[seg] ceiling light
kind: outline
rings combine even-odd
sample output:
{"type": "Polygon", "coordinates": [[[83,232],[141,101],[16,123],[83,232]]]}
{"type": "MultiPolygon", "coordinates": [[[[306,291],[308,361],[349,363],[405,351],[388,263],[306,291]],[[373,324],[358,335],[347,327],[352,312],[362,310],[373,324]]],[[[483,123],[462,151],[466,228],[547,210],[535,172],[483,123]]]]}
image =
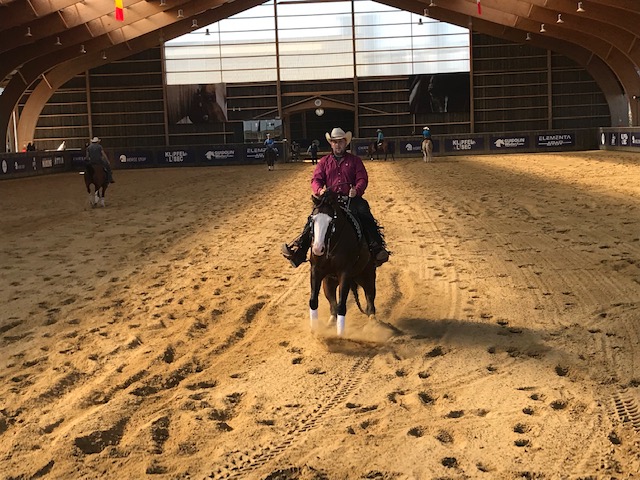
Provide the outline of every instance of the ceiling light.
{"type": "Polygon", "coordinates": [[[526,41],[530,41],[532,39],[531,34],[532,33],[527,33],[526,37],[526,41]]]}
{"type": "Polygon", "coordinates": [[[177,18],[184,18],[183,10],[181,9],[179,9],[177,13],[177,18]]]}
{"type": "Polygon", "coordinates": [[[423,13],[423,15],[426,17],[430,17],[428,8],[424,8],[423,13]]]}
{"type": "Polygon", "coordinates": [[[561,14],[558,14],[556,23],[561,24],[565,22],[562,19],[561,14]]]}
{"type": "Polygon", "coordinates": [[[577,5],[577,12],[581,13],[585,12],[582,5],[583,5],[583,2],[579,1],[577,5]]]}
{"type": "Polygon", "coordinates": [[[59,37],[56,37],[56,41],[54,45],[57,46],[61,46],[62,44],[59,37]]]}
{"type": "Polygon", "coordinates": [[[25,35],[25,37],[31,37],[34,35],[32,35],[30,27],[27,27],[27,31],[25,35]]]}
{"type": "Polygon", "coordinates": [[[161,6],[165,6],[166,4],[166,0],[160,0],[159,5],[161,6]]]}
{"type": "Polygon", "coordinates": [[[198,24],[196,19],[193,19],[192,22],[191,28],[194,29],[194,28],[198,28],[198,24]]]}
{"type": "Polygon", "coordinates": [[[105,60],[107,59],[107,56],[105,51],[103,51],[102,54],[102,59],[105,60]]]}
{"type": "Polygon", "coordinates": [[[84,44],[81,45],[80,53],[85,54],[88,52],[86,50],[84,44]]]}
{"type": "Polygon", "coordinates": [[[433,7],[437,6],[434,0],[431,0],[429,6],[429,7],[433,7]]]}
{"type": "Polygon", "coordinates": [[[544,33],[546,32],[545,25],[546,24],[541,24],[540,31],[540,33],[544,33]]]}

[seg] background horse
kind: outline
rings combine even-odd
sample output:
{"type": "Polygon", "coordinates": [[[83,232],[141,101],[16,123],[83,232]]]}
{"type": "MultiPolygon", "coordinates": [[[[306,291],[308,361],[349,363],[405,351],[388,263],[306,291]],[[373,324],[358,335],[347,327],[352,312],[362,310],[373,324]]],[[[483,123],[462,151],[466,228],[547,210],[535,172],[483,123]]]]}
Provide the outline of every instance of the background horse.
{"type": "Polygon", "coordinates": [[[423,154],[423,158],[424,162],[432,162],[433,160],[432,152],[433,150],[433,143],[431,139],[427,138],[425,138],[422,142],[421,146],[421,150],[423,154]]]}
{"type": "Polygon", "coordinates": [[[390,154],[393,160],[394,158],[394,152],[392,146],[394,147],[394,144],[390,143],[386,140],[383,140],[380,146],[377,141],[370,143],[368,147],[368,154],[371,161],[375,153],[376,160],[379,160],[380,154],[383,153],[385,162],[390,154]]]}
{"type": "Polygon", "coordinates": [[[318,325],[318,298],[321,285],[330,304],[330,323],[336,322],[337,335],[341,337],[344,333],[348,294],[352,291],[358,308],[371,319],[375,319],[376,266],[363,235],[359,234],[345,207],[339,203],[339,198],[336,193],[327,190],[320,198],[313,197],[314,207],[311,215],[313,236],[310,259],[311,269],[311,292],[309,301],[311,329],[315,330],[318,325]],[[367,305],[364,311],[360,303],[357,288],[359,284],[364,289],[367,305]]]}
{"type": "Polygon", "coordinates": [[[85,168],[84,177],[85,184],[89,197],[89,201],[92,207],[96,207],[99,203],[101,207],[105,207],[105,203],[104,196],[109,184],[107,174],[105,168],[101,165],[91,164],[87,163],[85,168]],[[91,185],[93,184],[94,188],[92,193],[91,185]]]}
{"type": "Polygon", "coordinates": [[[264,153],[266,162],[268,166],[268,170],[273,170],[274,168],[275,161],[277,157],[277,152],[276,150],[271,148],[267,148],[264,153]]]}

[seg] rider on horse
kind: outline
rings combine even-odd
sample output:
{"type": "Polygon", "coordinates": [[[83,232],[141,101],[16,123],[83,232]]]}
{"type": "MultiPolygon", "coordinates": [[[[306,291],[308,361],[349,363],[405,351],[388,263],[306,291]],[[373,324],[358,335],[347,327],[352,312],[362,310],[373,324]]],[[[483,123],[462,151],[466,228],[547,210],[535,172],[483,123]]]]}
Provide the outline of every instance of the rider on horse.
{"type": "Polygon", "coordinates": [[[422,131],[423,139],[431,139],[431,134],[430,129],[428,126],[424,126],[422,131]]]}
{"type": "Polygon", "coordinates": [[[271,138],[271,134],[270,133],[266,133],[266,138],[264,142],[264,146],[268,149],[272,149],[271,150],[275,149],[275,141],[271,138]]]}
{"type": "MultiPolygon", "coordinates": [[[[346,147],[351,142],[352,132],[345,132],[340,128],[334,128],[330,134],[326,133],[326,137],[331,146],[332,153],[321,158],[314,171],[311,183],[313,196],[319,196],[328,188],[342,196],[348,196],[350,209],[360,222],[371,252],[378,266],[386,262],[389,258],[381,228],[371,213],[369,203],[362,197],[368,185],[368,175],[361,158],[346,151],[346,147]]],[[[308,220],[301,235],[290,244],[283,244],[282,249],[283,254],[295,268],[305,261],[311,242],[311,222],[308,220]]]]}
{"type": "Polygon", "coordinates": [[[382,148],[384,140],[384,135],[381,129],[377,129],[377,137],[376,142],[377,148],[378,150],[382,148]]]}
{"type": "Polygon", "coordinates": [[[89,146],[87,147],[85,161],[90,164],[103,166],[107,174],[108,179],[109,183],[115,183],[112,172],[110,163],[103,148],[100,144],[100,139],[97,137],[93,137],[89,146]]]}

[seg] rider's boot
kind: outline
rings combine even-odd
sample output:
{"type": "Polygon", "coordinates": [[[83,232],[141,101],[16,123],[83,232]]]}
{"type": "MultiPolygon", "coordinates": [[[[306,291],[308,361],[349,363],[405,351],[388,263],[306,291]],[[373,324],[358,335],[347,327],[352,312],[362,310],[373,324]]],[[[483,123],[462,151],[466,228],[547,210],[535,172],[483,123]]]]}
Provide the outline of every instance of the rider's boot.
{"type": "Polygon", "coordinates": [[[289,244],[283,243],[282,246],[282,254],[289,262],[293,268],[297,268],[307,260],[307,252],[311,244],[311,223],[308,221],[299,237],[289,244]]]}
{"type": "Polygon", "coordinates": [[[310,234],[311,228],[309,223],[307,223],[303,231],[299,237],[290,244],[283,243],[281,251],[283,255],[291,264],[295,268],[306,261],[307,254],[311,241],[310,234]]]}
{"type": "Polygon", "coordinates": [[[375,262],[378,267],[389,260],[390,253],[383,246],[376,242],[369,244],[370,250],[374,258],[375,262]]]}
{"type": "Polygon", "coordinates": [[[372,216],[365,229],[365,237],[367,238],[370,251],[375,261],[376,266],[380,266],[389,260],[390,253],[386,248],[384,240],[377,224],[372,216]]]}

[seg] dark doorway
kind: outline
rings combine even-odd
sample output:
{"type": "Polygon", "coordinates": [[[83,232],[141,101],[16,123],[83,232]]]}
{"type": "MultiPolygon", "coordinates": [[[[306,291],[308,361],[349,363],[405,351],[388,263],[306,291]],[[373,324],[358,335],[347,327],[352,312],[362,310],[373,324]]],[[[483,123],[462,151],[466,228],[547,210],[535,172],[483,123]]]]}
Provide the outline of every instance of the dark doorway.
{"type": "Polygon", "coordinates": [[[354,131],[354,112],[346,110],[329,109],[325,109],[324,114],[319,116],[312,110],[291,114],[288,118],[291,136],[290,141],[295,141],[299,143],[302,149],[306,150],[313,140],[318,140],[320,143],[320,151],[329,151],[329,146],[325,137],[325,133],[329,132],[335,127],[339,127],[346,131],[354,131]]]}

